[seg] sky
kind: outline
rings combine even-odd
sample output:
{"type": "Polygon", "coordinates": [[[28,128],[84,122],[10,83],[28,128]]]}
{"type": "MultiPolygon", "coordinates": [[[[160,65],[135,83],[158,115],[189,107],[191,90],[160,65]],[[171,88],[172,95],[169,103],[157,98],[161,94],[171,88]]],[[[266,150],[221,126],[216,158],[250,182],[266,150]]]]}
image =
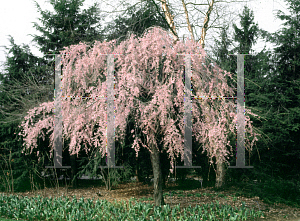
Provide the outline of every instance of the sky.
{"type": "MultiPolygon", "coordinates": [[[[34,42],[31,42],[33,38],[28,34],[42,34],[33,27],[33,22],[37,22],[41,24],[39,20],[40,16],[34,3],[33,0],[12,0],[8,1],[2,1],[0,9],[0,17],[1,21],[0,28],[0,46],[2,46],[10,47],[10,43],[8,39],[10,34],[14,39],[16,44],[19,45],[28,44],[32,53],[36,56],[43,56],[36,46],[34,42]]],[[[246,4],[254,11],[255,22],[257,22],[260,28],[261,28],[272,33],[279,29],[282,22],[275,18],[275,12],[279,9],[285,12],[288,12],[286,3],[282,0],[254,0],[246,4]]],[[[95,2],[102,2],[100,5],[100,9],[110,10],[108,6],[103,6],[103,1],[95,0],[86,0],[82,9],[90,7],[95,2]]],[[[43,10],[53,11],[52,5],[48,1],[40,0],[36,0],[43,10]]],[[[2,47],[0,49],[0,71],[4,69],[2,65],[6,60],[5,49],[2,47]]],[[[255,51],[257,52],[263,48],[265,44],[261,41],[259,41],[254,47],[255,51]]],[[[188,34],[187,28],[182,28],[178,33],[180,38],[184,34],[188,34]]],[[[237,12],[242,12],[242,3],[235,4],[237,12]]],[[[213,31],[212,29],[207,32],[208,37],[213,35],[213,31]]],[[[267,44],[267,48],[272,48],[272,44],[267,44]]],[[[189,0],[192,1],[203,2],[199,0],[189,0]]],[[[108,17],[105,21],[111,21],[108,17]]],[[[200,33],[200,28],[197,32],[200,33]]],[[[230,7],[233,7],[231,3],[230,7]]],[[[172,0],[169,1],[172,3],[172,0]]],[[[176,0],[177,4],[178,0],[176,0]]]]}

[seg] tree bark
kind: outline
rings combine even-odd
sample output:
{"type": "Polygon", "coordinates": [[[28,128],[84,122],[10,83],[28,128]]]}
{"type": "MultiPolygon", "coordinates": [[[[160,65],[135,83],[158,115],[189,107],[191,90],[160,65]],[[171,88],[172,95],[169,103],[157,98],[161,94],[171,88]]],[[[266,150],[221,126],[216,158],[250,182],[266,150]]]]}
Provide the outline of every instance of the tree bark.
{"type": "Polygon", "coordinates": [[[188,13],[185,2],[183,1],[185,0],[182,0],[183,7],[185,12],[187,23],[189,32],[191,33],[191,37],[194,42],[194,36],[193,32],[189,19],[188,13]]]}
{"type": "Polygon", "coordinates": [[[225,184],[225,165],[226,164],[218,162],[216,166],[217,166],[216,171],[216,181],[215,186],[216,188],[220,188],[224,186],[225,184]]]}
{"type": "Polygon", "coordinates": [[[137,168],[136,167],[135,174],[136,180],[137,182],[141,182],[141,180],[139,178],[139,173],[137,168]]]}
{"type": "Polygon", "coordinates": [[[204,40],[205,42],[206,32],[208,28],[208,24],[211,12],[212,12],[214,3],[214,0],[212,0],[212,1],[209,5],[208,10],[206,14],[203,26],[202,31],[200,42],[200,43],[202,46],[203,49],[205,45],[204,40]]]}
{"type": "Polygon", "coordinates": [[[153,146],[152,151],[152,153],[150,153],[151,157],[151,161],[153,170],[154,180],[154,194],[155,206],[160,206],[165,205],[165,203],[163,197],[163,180],[161,166],[160,161],[160,157],[159,152],[157,148],[153,146]]]}
{"type": "Polygon", "coordinates": [[[72,155],[70,156],[71,166],[71,174],[72,186],[73,188],[77,188],[78,186],[78,181],[76,177],[74,181],[73,180],[77,173],[76,157],[75,153],[74,155],[72,155]]]}
{"type": "Polygon", "coordinates": [[[175,17],[171,14],[166,2],[166,0],[162,0],[161,2],[162,4],[162,8],[165,14],[165,16],[166,20],[169,25],[171,32],[172,30],[174,42],[172,43],[175,44],[179,39],[178,34],[177,34],[173,18],[175,17]]]}
{"type": "Polygon", "coordinates": [[[207,162],[202,164],[203,166],[202,170],[203,184],[204,187],[210,187],[214,185],[215,185],[216,177],[215,171],[212,165],[209,165],[209,162],[207,162]]]}

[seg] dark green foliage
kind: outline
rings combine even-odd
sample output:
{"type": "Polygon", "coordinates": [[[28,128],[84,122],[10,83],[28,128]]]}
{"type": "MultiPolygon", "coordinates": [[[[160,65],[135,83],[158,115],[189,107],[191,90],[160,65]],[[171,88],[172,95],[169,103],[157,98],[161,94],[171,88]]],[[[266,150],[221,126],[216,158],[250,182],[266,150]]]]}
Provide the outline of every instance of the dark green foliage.
{"type": "Polygon", "coordinates": [[[150,1],[142,1],[140,5],[135,5],[127,8],[126,12],[123,16],[119,16],[115,20],[106,26],[105,30],[110,30],[106,35],[107,41],[117,39],[117,46],[128,37],[132,34],[134,34],[138,37],[142,37],[146,29],[154,26],[158,26],[164,28],[168,30],[168,25],[165,21],[161,16],[162,12],[158,13],[155,5],[150,1]]]}
{"type": "MultiPolygon", "coordinates": [[[[18,135],[19,131],[13,134],[13,132],[27,114],[27,111],[43,102],[52,101],[53,97],[54,69],[54,60],[49,64],[45,59],[35,57],[30,51],[28,46],[21,47],[15,44],[12,36],[10,40],[12,47],[10,48],[4,47],[9,51],[7,57],[7,61],[5,64],[5,73],[0,74],[1,86],[0,95],[1,107],[0,120],[1,124],[0,129],[2,130],[0,144],[1,152],[4,158],[8,158],[7,152],[3,152],[9,147],[14,158],[23,148],[22,143],[17,142],[18,135]]],[[[77,44],[81,41],[90,42],[94,40],[102,40],[100,32],[94,27],[99,21],[99,13],[96,5],[86,10],[82,13],[79,13],[79,8],[84,1],[52,1],[51,2],[57,14],[53,14],[41,10],[37,3],[37,7],[42,16],[40,20],[46,27],[41,27],[36,24],[34,26],[44,34],[40,36],[35,35],[34,39],[41,47],[41,52],[46,53],[59,53],[60,49],[71,44],[77,44]]],[[[22,173],[16,176],[20,180],[15,183],[17,190],[19,183],[23,183],[23,190],[26,186],[25,183],[28,183],[27,187],[30,187],[29,178],[33,173],[34,182],[38,182],[38,176],[37,171],[41,171],[46,164],[39,164],[39,169],[36,168],[37,162],[36,150],[34,150],[33,155],[27,156],[21,155],[13,162],[24,162],[23,167],[18,168],[15,165],[16,173],[22,173]]],[[[46,147],[47,151],[43,151],[44,146],[37,145],[41,153],[47,159],[46,154],[49,154],[49,150],[48,143],[46,147]]],[[[0,165],[5,166],[3,160],[0,165]]],[[[47,134],[46,140],[49,138],[47,134]]]]}
{"type": "Polygon", "coordinates": [[[235,52],[229,48],[233,45],[232,44],[233,40],[231,40],[229,35],[228,35],[227,31],[229,27],[228,25],[224,25],[224,26],[221,30],[219,38],[214,38],[215,40],[215,45],[213,48],[212,53],[213,51],[213,56],[215,59],[216,63],[222,67],[222,69],[230,72],[233,73],[236,71],[236,57],[234,56],[229,56],[235,52]]]}
{"type": "Polygon", "coordinates": [[[85,0],[61,0],[59,1],[51,0],[50,3],[53,7],[55,11],[55,15],[49,11],[43,11],[37,2],[35,2],[38,10],[43,17],[38,19],[43,23],[43,26],[39,26],[35,21],[34,23],[34,27],[43,34],[41,35],[33,35],[33,41],[37,43],[40,47],[40,51],[44,53],[52,53],[59,54],[59,51],[68,46],[77,44],[81,41],[82,42],[86,42],[93,43],[95,40],[102,41],[103,39],[101,32],[99,29],[101,27],[99,23],[101,19],[99,15],[100,14],[97,2],[91,7],[80,12],[80,6],[82,6],[85,0]]]}
{"type": "MultiPolygon", "coordinates": [[[[264,119],[262,122],[255,122],[262,130],[270,141],[269,145],[261,141],[257,145],[260,150],[260,155],[261,163],[265,168],[265,172],[275,177],[279,177],[287,179],[299,179],[298,171],[299,165],[299,124],[300,114],[299,107],[299,90],[300,86],[299,77],[299,22],[299,1],[287,1],[290,5],[290,9],[291,15],[284,15],[280,11],[277,16],[283,20],[288,20],[284,24],[284,28],[268,37],[269,40],[277,45],[274,50],[274,54],[268,53],[266,57],[265,54],[261,57],[267,61],[260,66],[266,71],[267,75],[263,80],[260,73],[259,77],[253,76],[257,79],[256,83],[261,87],[248,88],[253,91],[246,99],[251,106],[260,112],[264,119]],[[272,66],[267,73],[268,67],[265,63],[269,62],[272,66]]],[[[255,154],[254,155],[255,158],[260,157],[255,154]]],[[[256,71],[259,68],[254,67],[256,71]]]]}
{"type": "MultiPolygon", "coordinates": [[[[251,118],[253,125],[263,133],[262,139],[259,139],[250,158],[251,162],[250,165],[255,169],[228,169],[226,173],[227,184],[232,185],[240,185],[243,189],[247,188],[247,191],[264,198],[268,202],[281,202],[290,203],[295,202],[299,204],[299,199],[297,196],[300,188],[296,185],[300,178],[299,173],[300,140],[299,139],[299,90],[300,86],[299,81],[299,22],[299,10],[300,0],[296,1],[287,1],[290,6],[290,15],[283,15],[281,11],[278,14],[280,19],[287,20],[284,24],[284,28],[274,34],[270,34],[262,30],[258,29],[254,23],[249,22],[251,15],[250,10],[244,10],[245,15],[240,18],[245,22],[241,22],[242,29],[235,29],[237,35],[234,39],[238,42],[238,46],[234,49],[238,53],[251,53],[251,47],[255,41],[255,36],[260,36],[277,45],[273,52],[264,49],[256,55],[249,56],[245,56],[245,86],[246,106],[250,108],[253,112],[260,115],[262,119],[251,118]],[[258,183],[250,185],[251,181],[255,179],[258,183]]],[[[223,62],[219,62],[221,67],[228,68],[225,58],[223,62]]],[[[222,58],[224,52],[220,51],[218,57],[222,58]]],[[[235,165],[235,159],[231,158],[231,165],[235,165]]],[[[246,163],[249,159],[246,151],[246,163]]]]}
{"type": "Polygon", "coordinates": [[[1,119],[1,122],[9,122],[20,121],[25,116],[24,114],[37,103],[48,101],[51,94],[53,98],[53,89],[49,84],[53,83],[53,76],[49,68],[46,66],[47,62],[43,59],[35,57],[30,51],[28,45],[23,45],[23,48],[15,44],[13,37],[10,37],[11,48],[5,47],[7,51],[7,60],[4,65],[4,71],[6,72],[0,74],[0,81],[2,82],[0,86],[1,90],[0,95],[1,102],[3,106],[1,112],[2,115],[6,120],[1,119]],[[23,111],[23,115],[19,113],[23,111]]]}
{"type": "Polygon", "coordinates": [[[47,61],[43,59],[35,57],[30,51],[29,46],[23,44],[23,48],[15,44],[12,35],[9,40],[11,44],[11,49],[5,46],[1,46],[8,50],[7,55],[7,60],[5,64],[4,63],[5,69],[5,73],[2,73],[0,81],[6,84],[12,84],[17,81],[24,83],[29,80],[24,77],[27,75],[34,78],[38,83],[46,84],[50,79],[51,73],[44,73],[44,75],[41,75],[35,72],[38,70],[34,70],[38,67],[42,68],[41,67],[47,64],[47,61]],[[50,75],[46,77],[46,74],[50,75]]]}
{"type": "MultiPolygon", "coordinates": [[[[7,60],[4,65],[5,67],[5,72],[0,75],[1,84],[0,87],[0,94],[1,112],[0,117],[1,127],[0,125],[1,134],[0,145],[1,163],[2,169],[7,172],[5,173],[0,172],[3,179],[10,178],[3,175],[9,173],[11,163],[14,182],[14,191],[24,191],[30,187],[29,177],[34,173],[34,168],[28,157],[25,158],[21,152],[22,150],[22,140],[19,141],[18,133],[20,132],[18,126],[26,115],[28,110],[36,106],[40,103],[50,100],[51,92],[53,93],[53,89],[49,84],[52,79],[51,73],[44,60],[33,56],[29,49],[29,45],[23,45],[23,49],[14,43],[14,39],[10,36],[11,48],[4,47],[8,50],[7,55],[7,60]],[[10,156],[12,161],[8,161],[10,156]]],[[[6,180],[2,180],[2,188],[8,184],[6,180]]]]}
{"type": "Polygon", "coordinates": [[[270,85],[267,96],[272,98],[272,108],[270,108],[270,114],[268,118],[269,123],[264,125],[272,142],[271,152],[273,164],[277,164],[278,170],[277,174],[283,177],[295,178],[299,179],[298,172],[299,167],[300,143],[299,137],[300,117],[300,96],[299,98],[300,90],[300,64],[299,60],[300,54],[300,33],[299,29],[300,25],[299,13],[300,7],[299,8],[300,0],[292,1],[288,0],[290,15],[284,15],[280,10],[278,13],[278,18],[286,21],[283,28],[272,36],[271,40],[277,45],[274,50],[276,56],[274,56],[275,69],[274,73],[270,77],[271,84],[270,85]]]}
{"type": "Polygon", "coordinates": [[[234,23],[233,25],[235,33],[234,38],[235,42],[239,43],[237,47],[234,51],[236,51],[240,54],[249,54],[253,45],[256,43],[257,38],[259,30],[258,25],[254,23],[254,19],[253,12],[246,6],[245,5],[242,15],[240,15],[241,20],[240,23],[242,29],[239,29],[234,23]]]}
{"type": "Polygon", "coordinates": [[[300,207],[300,200],[299,196],[300,192],[299,185],[299,181],[294,179],[286,180],[279,177],[273,177],[267,174],[265,169],[261,168],[257,170],[251,170],[252,175],[259,178],[254,180],[248,180],[249,176],[243,175],[244,181],[242,182],[235,182],[234,185],[240,188],[243,195],[249,197],[253,197],[257,196],[266,203],[273,205],[275,203],[281,203],[292,206],[296,207],[300,207]],[[259,172],[263,170],[265,172],[259,172]]]}
{"type": "MultiPolygon", "coordinates": [[[[11,123],[7,124],[2,124],[0,128],[1,130],[0,136],[1,144],[0,155],[1,163],[1,174],[0,191],[6,191],[23,192],[32,189],[40,188],[42,181],[36,171],[41,171],[43,158],[41,162],[38,162],[38,158],[36,155],[36,151],[34,151],[32,155],[25,156],[22,152],[22,140],[18,140],[15,134],[18,134],[21,130],[17,127],[19,123],[11,123]],[[8,186],[12,185],[12,181],[11,172],[13,176],[13,189],[8,186]],[[36,186],[32,186],[32,182],[33,180],[36,186]]],[[[38,142],[40,141],[38,138],[38,142]]]]}

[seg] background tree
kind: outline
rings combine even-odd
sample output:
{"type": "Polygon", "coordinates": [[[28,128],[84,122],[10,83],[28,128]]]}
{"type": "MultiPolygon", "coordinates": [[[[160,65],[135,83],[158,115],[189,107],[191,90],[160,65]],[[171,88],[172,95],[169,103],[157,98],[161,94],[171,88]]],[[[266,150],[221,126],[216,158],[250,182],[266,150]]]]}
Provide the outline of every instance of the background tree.
{"type": "MultiPolygon", "coordinates": [[[[294,180],[299,180],[298,174],[294,168],[298,167],[299,157],[299,138],[293,135],[299,131],[298,111],[299,99],[297,95],[299,92],[299,78],[294,75],[294,68],[296,73],[299,62],[297,58],[298,51],[299,33],[298,7],[299,1],[287,1],[290,5],[290,11],[291,15],[284,15],[280,11],[277,16],[282,20],[287,20],[282,29],[274,34],[270,34],[258,28],[250,28],[254,23],[249,21],[248,30],[242,27],[238,32],[240,41],[236,51],[240,49],[240,53],[251,53],[251,47],[245,47],[249,49],[245,51],[239,45],[254,45],[241,39],[246,39],[247,33],[252,40],[255,33],[251,34],[250,30],[256,31],[256,36],[259,36],[278,45],[274,51],[268,51],[264,49],[255,55],[249,56],[245,56],[245,82],[246,104],[253,112],[259,114],[263,120],[258,120],[251,117],[254,126],[260,130],[266,139],[259,140],[256,145],[257,149],[251,157],[251,163],[255,168],[248,171],[238,170],[228,170],[228,178],[232,179],[234,185],[244,178],[260,180],[265,183],[276,181],[277,186],[271,187],[269,185],[269,190],[264,190],[265,192],[275,190],[278,186],[282,186],[281,196],[285,196],[294,197],[290,190],[285,189],[283,186],[289,186],[292,190],[292,186],[280,180],[294,180]]],[[[221,67],[226,67],[226,62],[222,64],[220,62],[221,67]]],[[[250,15],[249,10],[245,11],[250,15]]],[[[253,20],[253,17],[247,21],[253,20]]],[[[247,24],[245,20],[243,24],[247,24]]],[[[249,18],[251,16],[244,16],[249,18]]]]}
{"type": "Polygon", "coordinates": [[[234,74],[236,70],[235,66],[236,62],[235,63],[236,58],[229,55],[234,53],[233,49],[230,48],[233,47],[233,41],[230,36],[228,32],[229,27],[229,23],[228,25],[224,25],[224,26],[221,30],[218,37],[214,37],[215,44],[212,50],[212,54],[211,57],[215,59],[216,63],[224,70],[228,71],[234,74]]]}
{"type": "MultiPolygon", "coordinates": [[[[233,24],[234,32],[234,37],[233,35],[234,42],[238,44],[232,49],[230,53],[233,54],[237,53],[240,54],[250,54],[244,57],[245,62],[244,66],[245,86],[245,96],[246,104],[252,111],[261,115],[263,110],[257,106],[257,102],[261,99],[264,79],[264,75],[268,75],[272,68],[269,62],[269,59],[271,52],[267,51],[264,49],[256,55],[253,52],[252,47],[256,42],[259,37],[263,38],[264,30],[259,29],[258,24],[254,23],[254,18],[253,11],[246,6],[245,5],[243,11],[240,17],[240,28],[238,28],[236,24],[233,24]]],[[[243,177],[252,173],[250,169],[236,169],[234,170],[230,170],[228,176],[230,176],[234,182],[241,181],[243,177]]],[[[226,64],[228,68],[236,75],[236,56],[231,56],[226,64]],[[228,62],[230,66],[228,67],[228,62]]],[[[256,130],[261,129],[261,124],[258,124],[260,120],[250,117],[256,123],[255,126],[256,130]]],[[[247,161],[250,165],[250,159],[248,155],[246,157],[247,161]]],[[[233,163],[235,160],[233,158],[233,163]]]]}
{"type": "MultiPolygon", "coordinates": [[[[53,5],[54,13],[47,10],[43,11],[38,3],[35,1],[38,11],[41,15],[40,21],[42,22],[43,26],[41,26],[34,22],[34,27],[43,34],[39,35],[33,35],[33,41],[37,43],[40,51],[45,54],[59,54],[59,51],[68,46],[77,44],[81,42],[92,44],[95,40],[100,41],[104,40],[103,30],[101,30],[101,22],[103,18],[100,13],[99,5],[96,3],[88,9],[80,10],[80,8],[86,0],[50,0],[50,4],[53,5]]],[[[70,156],[67,150],[68,140],[65,140],[64,144],[63,159],[65,159],[64,163],[71,166],[71,178],[77,177],[78,169],[77,165],[81,165],[79,160],[74,156],[70,156]]],[[[49,57],[49,63],[53,68],[54,72],[54,55],[49,57]]],[[[75,188],[78,184],[77,179],[71,179],[75,181],[72,183],[75,188]]],[[[81,156],[82,157],[87,156],[82,151],[81,156]]],[[[52,161],[46,163],[46,164],[50,163],[52,166],[52,161]]]]}
{"type": "Polygon", "coordinates": [[[30,162],[28,157],[26,158],[20,153],[21,151],[22,142],[18,141],[16,134],[20,132],[18,126],[27,114],[28,110],[40,104],[41,103],[51,101],[53,96],[53,79],[52,72],[48,66],[46,66],[47,62],[43,59],[35,57],[30,51],[28,45],[23,45],[23,48],[15,44],[13,37],[10,36],[11,48],[5,47],[8,51],[6,55],[6,61],[4,65],[4,73],[0,73],[0,101],[1,105],[0,114],[0,123],[1,137],[0,148],[1,166],[4,173],[1,172],[1,176],[2,180],[0,188],[3,189],[8,189],[8,179],[11,186],[9,191],[19,191],[30,187],[29,177],[31,177],[35,168],[31,163],[38,159],[31,158],[32,162],[30,162]],[[14,183],[11,182],[15,179],[14,183]]]}
{"type": "MultiPolygon", "coordinates": [[[[54,65],[54,56],[49,58],[50,62],[43,58],[37,58],[30,53],[28,46],[24,46],[24,50],[15,44],[11,39],[12,47],[9,51],[13,53],[13,57],[7,58],[6,69],[6,73],[1,76],[1,99],[3,100],[1,111],[2,117],[0,122],[7,123],[14,122],[15,125],[3,124],[3,131],[11,131],[6,134],[3,132],[3,148],[12,147],[11,142],[16,138],[13,132],[18,133],[16,126],[24,116],[30,108],[36,106],[40,103],[48,101],[53,99],[54,65]],[[7,126],[12,129],[7,130],[7,126]]],[[[42,16],[40,20],[46,27],[39,26],[36,22],[34,25],[38,30],[42,32],[41,36],[35,35],[34,40],[41,47],[40,51],[44,53],[56,53],[65,46],[72,44],[76,44],[82,41],[86,42],[103,39],[100,31],[98,31],[99,26],[99,10],[96,4],[92,7],[80,13],[79,8],[84,1],[53,1],[49,1],[53,6],[56,13],[54,14],[47,11],[42,11],[39,5],[36,3],[38,9],[42,16]]],[[[70,165],[69,156],[68,152],[64,150],[64,157],[67,161],[67,165],[70,165]]],[[[40,165],[39,171],[44,170],[44,165],[40,165]]],[[[44,163],[48,164],[51,160],[46,158],[44,163]]],[[[76,168],[72,167],[74,176],[76,173],[76,168]]],[[[50,152],[46,148],[44,153],[50,152]]],[[[41,145],[46,145],[41,140],[41,145]]],[[[46,140],[49,139],[46,134],[46,140]]],[[[32,164],[28,167],[32,168],[32,164]]]]}
{"type": "Polygon", "coordinates": [[[272,35],[269,40],[277,45],[274,50],[273,62],[275,65],[274,70],[268,77],[265,87],[265,97],[272,103],[268,107],[267,121],[263,123],[264,132],[269,136],[272,141],[272,149],[265,148],[264,151],[263,164],[260,166],[266,168],[264,170],[266,174],[272,174],[272,178],[276,176],[286,179],[295,179],[299,180],[299,173],[296,172],[299,167],[299,121],[300,117],[299,104],[300,99],[299,96],[299,70],[300,64],[299,59],[300,37],[299,32],[300,22],[299,18],[300,4],[299,0],[294,1],[286,0],[289,11],[288,15],[279,10],[277,16],[280,20],[284,21],[284,27],[272,35]],[[268,163],[268,167],[264,166],[268,163]]]}
{"type": "Polygon", "coordinates": [[[137,37],[141,37],[145,30],[151,27],[156,26],[166,29],[170,26],[164,21],[162,15],[161,17],[162,10],[157,11],[156,6],[153,2],[149,1],[143,1],[139,4],[136,4],[128,7],[124,12],[111,22],[104,28],[107,42],[112,40],[117,39],[117,46],[121,42],[127,39],[131,34],[135,34],[137,37]]]}
{"type": "Polygon", "coordinates": [[[28,45],[23,45],[23,48],[22,48],[14,43],[14,39],[10,36],[11,48],[4,47],[8,52],[6,56],[7,60],[4,65],[5,67],[4,72],[0,75],[2,98],[8,102],[3,103],[4,107],[1,111],[5,116],[13,116],[9,118],[13,121],[21,120],[23,116],[19,114],[23,108],[30,107],[30,108],[36,105],[36,99],[42,95],[40,94],[46,93],[46,99],[52,99],[48,93],[54,92],[49,90],[49,85],[53,84],[53,73],[49,70],[51,69],[46,67],[47,61],[43,59],[35,57],[30,51],[28,45]],[[32,94],[34,89],[37,90],[38,94],[32,94]],[[11,112],[17,111],[18,112],[15,114],[11,112]],[[44,89],[40,88],[44,85],[44,89]],[[25,97],[27,98],[25,102],[25,97]],[[12,56],[10,57],[10,53],[12,56]],[[26,96],[30,94],[30,96],[26,96]]]}
{"type": "Polygon", "coordinates": [[[282,20],[288,20],[284,24],[285,28],[281,29],[279,32],[275,32],[272,36],[267,35],[268,39],[279,46],[274,49],[274,53],[271,57],[272,52],[263,50],[256,56],[251,56],[245,61],[250,64],[245,68],[248,78],[252,81],[246,81],[246,101],[253,111],[263,113],[265,120],[260,122],[254,120],[255,125],[259,126],[272,142],[272,148],[264,144],[259,145],[262,154],[261,161],[257,167],[257,172],[265,175],[271,174],[272,178],[276,176],[288,178],[294,178],[296,177],[288,172],[294,171],[292,162],[298,162],[299,144],[299,139],[293,135],[299,131],[298,111],[299,99],[297,95],[299,92],[299,76],[296,75],[297,71],[297,65],[299,68],[299,60],[297,55],[299,50],[299,45],[296,44],[299,42],[299,21],[298,17],[299,11],[299,2],[287,1],[290,5],[291,16],[284,15],[279,10],[278,17],[282,20]],[[285,158],[283,156],[290,156],[285,158]]]}
{"type": "Polygon", "coordinates": [[[259,29],[257,24],[254,23],[254,18],[253,11],[251,10],[246,6],[245,5],[242,14],[240,15],[241,21],[240,20],[241,29],[238,28],[236,24],[233,24],[235,35],[234,33],[234,38],[235,42],[238,42],[238,45],[235,50],[236,51],[240,54],[249,54],[253,45],[256,43],[258,33],[259,29]]]}
{"type": "MultiPolygon", "coordinates": [[[[135,2],[134,6],[146,2],[152,3],[161,18],[161,22],[166,23],[170,32],[172,33],[175,41],[179,39],[178,33],[179,29],[187,28],[190,34],[190,39],[200,42],[204,46],[205,44],[210,45],[207,40],[211,39],[214,33],[207,30],[215,30],[223,27],[223,24],[228,22],[231,23],[236,19],[237,12],[235,7],[227,7],[236,4],[241,5],[241,3],[250,1],[241,0],[236,2],[226,0],[222,1],[217,1],[213,0],[196,2],[190,1],[189,2],[180,0],[180,1],[152,0],[144,0],[135,2]]],[[[118,1],[116,5],[113,6],[108,0],[102,0],[106,7],[110,6],[111,8],[103,12],[111,15],[117,13],[125,13],[123,7],[130,5],[124,1],[118,1]]]]}
{"type": "MultiPolygon", "coordinates": [[[[244,57],[245,61],[245,68],[244,72],[245,80],[246,105],[257,114],[261,115],[263,110],[257,106],[257,102],[261,99],[264,79],[264,75],[268,75],[271,71],[270,54],[272,53],[264,49],[256,55],[253,52],[252,47],[259,37],[263,38],[266,31],[259,29],[258,25],[254,23],[254,19],[253,12],[245,5],[243,12],[239,15],[241,28],[238,28],[236,24],[233,24],[234,32],[232,38],[227,32],[229,29],[229,24],[224,26],[220,34],[219,40],[215,38],[215,45],[213,48],[213,53],[212,57],[216,59],[216,63],[223,69],[229,71],[234,74],[233,75],[234,82],[232,79],[227,79],[230,86],[236,87],[237,68],[236,57],[229,54],[252,54],[244,57]]],[[[242,174],[249,174],[251,173],[249,169],[232,169],[226,176],[232,180],[232,177],[242,179],[242,174]]],[[[255,131],[261,130],[261,124],[258,122],[262,120],[251,117],[251,120],[256,123],[255,126],[255,131]]],[[[246,158],[250,166],[250,160],[248,154],[246,158]]],[[[235,146],[235,137],[232,137],[232,142],[235,146]]],[[[233,164],[236,162],[234,157],[231,162],[233,164]]]]}
{"type": "Polygon", "coordinates": [[[34,22],[34,27],[43,34],[41,35],[30,35],[33,37],[33,41],[37,43],[40,51],[45,54],[59,54],[59,51],[65,47],[83,42],[87,43],[88,42],[92,44],[95,40],[104,41],[100,23],[103,19],[100,15],[100,11],[97,3],[96,3],[88,9],[84,9],[81,13],[80,8],[86,0],[50,0],[50,3],[53,7],[55,14],[47,10],[43,11],[38,3],[34,1],[38,10],[42,17],[38,20],[42,22],[43,26],[41,26],[34,22]]]}

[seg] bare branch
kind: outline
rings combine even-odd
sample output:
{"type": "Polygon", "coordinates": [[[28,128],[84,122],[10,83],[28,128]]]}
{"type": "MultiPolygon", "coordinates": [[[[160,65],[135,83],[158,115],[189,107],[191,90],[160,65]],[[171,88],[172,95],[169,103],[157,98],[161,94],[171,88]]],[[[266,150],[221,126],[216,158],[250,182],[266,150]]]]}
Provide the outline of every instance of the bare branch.
{"type": "Polygon", "coordinates": [[[204,42],[206,34],[207,29],[208,27],[209,17],[213,9],[214,1],[215,0],[211,0],[213,1],[209,4],[208,12],[207,10],[206,16],[204,22],[204,24],[202,30],[201,38],[200,43],[202,46],[203,49],[205,45],[205,43],[204,42]]]}
{"type": "Polygon", "coordinates": [[[139,2],[134,4],[130,6],[129,6],[129,4],[128,3],[120,2],[121,3],[117,6],[116,7],[108,3],[108,1],[102,1],[105,2],[106,7],[106,9],[108,4],[110,6],[114,9],[110,11],[106,11],[101,9],[101,12],[107,13],[111,14],[112,12],[116,13],[119,12],[123,12],[123,13],[127,11],[127,10],[132,8],[136,6],[138,3],[139,5],[139,2]],[[124,6],[126,5],[130,7],[128,7],[122,10],[118,10],[122,7],[120,7],[121,5],[124,6]]]}
{"type": "Polygon", "coordinates": [[[192,28],[190,24],[188,13],[184,0],[182,0],[182,2],[185,12],[187,22],[188,26],[188,28],[191,34],[192,40],[194,40],[194,36],[192,28]]]}
{"type": "Polygon", "coordinates": [[[185,4],[188,5],[208,5],[206,4],[198,4],[190,2],[185,4]]]}
{"type": "Polygon", "coordinates": [[[175,25],[173,20],[174,16],[172,16],[166,3],[166,0],[162,0],[162,8],[165,14],[166,19],[169,25],[170,26],[174,36],[174,41],[180,40],[178,38],[178,36],[176,32],[175,25]]]}

